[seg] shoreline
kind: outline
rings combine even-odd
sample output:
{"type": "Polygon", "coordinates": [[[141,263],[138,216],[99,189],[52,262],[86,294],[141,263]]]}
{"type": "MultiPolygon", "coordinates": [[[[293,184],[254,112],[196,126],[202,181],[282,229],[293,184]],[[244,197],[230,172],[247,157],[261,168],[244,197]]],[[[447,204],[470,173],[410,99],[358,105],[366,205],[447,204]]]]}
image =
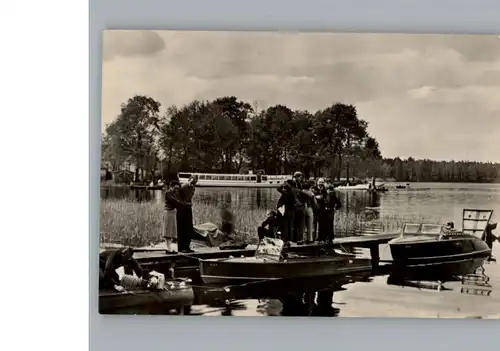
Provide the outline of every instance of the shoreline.
{"type": "MultiPolygon", "coordinates": [[[[381,178],[376,180],[378,181],[391,184],[395,183],[416,184],[427,184],[425,183],[432,184],[495,184],[493,185],[500,184],[500,180],[487,182],[485,181],[475,181],[477,182],[469,181],[418,181],[396,180],[386,180],[381,178]]],[[[103,187],[130,187],[130,184],[120,183],[111,183],[107,184],[101,181],[100,186],[103,187]]],[[[202,186],[205,187],[215,187],[215,186],[202,186]]],[[[273,187],[268,187],[271,189],[273,187]]],[[[218,188],[220,187],[216,186],[218,188]]],[[[146,185],[148,184],[143,184],[146,185]]]]}

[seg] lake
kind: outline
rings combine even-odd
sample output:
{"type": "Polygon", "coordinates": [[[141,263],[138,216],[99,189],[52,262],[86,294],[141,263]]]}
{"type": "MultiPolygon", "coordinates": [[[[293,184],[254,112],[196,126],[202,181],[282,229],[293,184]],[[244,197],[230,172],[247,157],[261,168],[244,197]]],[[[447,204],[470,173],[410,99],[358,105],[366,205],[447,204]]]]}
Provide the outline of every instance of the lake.
{"type": "MultiPolygon", "coordinates": [[[[441,183],[410,183],[409,189],[394,189],[399,183],[385,183],[390,190],[384,193],[370,194],[364,191],[339,191],[343,206],[341,213],[348,211],[358,213],[368,210],[374,210],[381,216],[394,216],[400,218],[424,218],[430,221],[442,223],[454,221],[457,226],[461,225],[462,212],[463,208],[494,209],[493,221],[500,213],[500,184],[441,183]]],[[[228,204],[232,208],[238,208],[251,210],[256,208],[271,209],[275,207],[280,195],[275,189],[260,188],[262,189],[235,188],[231,189],[211,188],[197,188],[195,195],[195,200],[211,204],[228,204]]],[[[129,198],[133,200],[142,201],[163,202],[163,196],[161,191],[129,190],[127,186],[123,188],[101,188],[101,197],[129,198]]]]}
{"type": "MultiPolygon", "coordinates": [[[[286,302],[280,299],[264,300],[249,299],[197,305],[192,307],[191,314],[214,315],[242,315],[251,316],[274,315],[309,315],[389,317],[483,317],[500,313],[500,265],[495,263],[485,264],[484,274],[489,278],[489,287],[485,288],[456,282],[445,283],[447,290],[440,291],[427,287],[404,287],[388,285],[386,276],[375,277],[369,282],[359,282],[345,286],[345,290],[334,293],[332,307],[328,311],[310,312],[296,308],[291,310],[286,307],[286,302]]],[[[360,213],[364,211],[373,211],[379,216],[394,216],[400,218],[423,218],[427,221],[441,223],[453,221],[457,228],[461,228],[462,212],[464,208],[494,210],[492,222],[496,222],[500,213],[500,184],[428,183],[410,183],[409,189],[394,189],[399,183],[385,183],[390,191],[373,195],[360,191],[338,192],[344,205],[338,217],[349,211],[360,213]]],[[[251,210],[257,208],[270,209],[275,207],[280,194],[274,189],[236,189],[198,188],[195,196],[198,201],[214,204],[228,204],[232,207],[251,210]]],[[[162,202],[162,191],[148,191],[113,188],[102,189],[100,197],[124,197],[139,201],[162,202]]],[[[493,245],[496,258],[500,256],[499,248],[500,242],[493,245]]],[[[381,256],[388,248],[381,247],[381,256]]]]}
{"type": "MultiPolygon", "coordinates": [[[[399,286],[387,284],[387,276],[374,277],[370,282],[358,282],[344,286],[345,290],[334,293],[331,308],[324,310],[315,310],[311,311],[300,305],[290,305],[286,299],[255,299],[233,300],[218,304],[204,304],[196,305],[191,308],[191,314],[198,315],[221,316],[323,316],[338,317],[376,317],[453,318],[500,318],[500,264],[487,262],[484,266],[484,274],[489,281],[486,286],[482,286],[465,282],[448,282],[444,284],[444,289],[439,292],[436,288],[437,284],[421,282],[421,286],[399,286]]],[[[499,258],[500,252],[500,243],[494,246],[494,255],[499,258]]]]}

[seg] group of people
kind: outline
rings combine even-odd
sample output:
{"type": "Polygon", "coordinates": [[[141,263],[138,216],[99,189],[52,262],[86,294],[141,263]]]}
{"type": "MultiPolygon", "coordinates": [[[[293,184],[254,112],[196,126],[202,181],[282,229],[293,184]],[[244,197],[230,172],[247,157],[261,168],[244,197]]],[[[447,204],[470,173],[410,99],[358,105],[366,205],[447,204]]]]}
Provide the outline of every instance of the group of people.
{"type": "MultiPolygon", "coordinates": [[[[305,180],[301,172],[295,172],[294,176],[277,189],[281,195],[276,207],[258,228],[259,237],[281,237],[287,246],[292,242],[299,244],[315,242],[332,243],[334,236],[334,213],[341,207],[341,203],[334,189],[333,183],[320,177],[317,181],[305,180]],[[284,207],[284,214],[279,211],[280,207],[284,207]]],[[[169,253],[176,253],[172,244],[177,241],[178,251],[182,253],[189,253],[194,252],[190,247],[191,242],[194,232],[192,206],[192,200],[195,193],[197,179],[194,175],[186,184],[180,184],[179,180],[174,179],[169,182],[165,195],[165,208],[163,220],[163,233],[169,253]]],[[[131,247],[111,250],[106,250],[100,254],[99,267],[99,283],[100,289],[109,289],[122,290],[116,269],[123,266],[127,274],[133,272],[140,277],[144,272],[133,256],[134,251],[131,247]]],[[[223,216],[223,231],[229,233],[233,231],[233,219],[223,216]]]]}
{"type": "Polygon", "coordinates": [[[317,181],[305,180],[301,172],[295,172],[293,178],[285,182],[278,190],[281,195],[275,210],[271,211],[266,219],[258,229],[259,237],[269,236],[270,237],[276,237],[279,232],[286,245],[294,242],[300,245],[304,243],[310,243],[317,241],[324,243],[332,243],[334,239],[334,214],[341,206],[341,202],[334,189],[333,183],[320,177],[317,181]],[[279,210],[280,207],[284,207],[284,215],[279,210]]]}
{"type": "Polygon", "coordinates": [[[173,248],[173,243],[177,241],[178,251],[182,253],[189,253],[194,252],[190,247],[192,237],[194,232],[193,225],[192,200],[195,192],[197,180],[196,176],[192,176],[187,183],[181,185],[178,179],[171,180],[165,193],[165,209],[163,219],[163,236],[165,239],[167,247],[167,252],[172,253],[177,253],[173,248]]]}

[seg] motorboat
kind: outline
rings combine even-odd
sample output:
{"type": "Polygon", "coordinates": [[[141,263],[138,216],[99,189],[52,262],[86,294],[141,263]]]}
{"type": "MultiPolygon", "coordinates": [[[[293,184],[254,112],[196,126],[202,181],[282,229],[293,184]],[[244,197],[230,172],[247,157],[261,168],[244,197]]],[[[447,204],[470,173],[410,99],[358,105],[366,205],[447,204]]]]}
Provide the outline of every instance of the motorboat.
{"type": "Polygon", "coordinates": [[[367,182],[369,181],[362,182],[355,180],[352,181],[354,182],[347,182],[340,184],[336,185],[335,188],[336,190],[345,191],[360,191],[358,190],[365,191],[386,191],[385,184],[380,182],[375,181],[367,182]]]}
{"type": "Polygon", "coordinates": [[[463,231],[455,231],[451,222],[447,225],[419,223],[405,223],[400,236],[391,240],[389,244],[393,262],[393,275],[403,278],[412,278],[424,280],[442,280],[474,273],[491,255],[491,249],[483,239],[488,228],[493,211],[485,210],[465,209],[463,213],[463,231]]]}
{"type": "Polygon", "coordinates": [[[287,257],[282,257],[283,241],[279,239],[265,237],[261,240],[254,256],[246,257],[232,257],[200,260],[200,274],[204,284],[244,284],[249,283],[290,280],[334,276],[341,276],[363,272],[372,272],[371,260],[356,258],[352,255],[336,253],[330,256],[311,257],[294,254],[287,257]]]}

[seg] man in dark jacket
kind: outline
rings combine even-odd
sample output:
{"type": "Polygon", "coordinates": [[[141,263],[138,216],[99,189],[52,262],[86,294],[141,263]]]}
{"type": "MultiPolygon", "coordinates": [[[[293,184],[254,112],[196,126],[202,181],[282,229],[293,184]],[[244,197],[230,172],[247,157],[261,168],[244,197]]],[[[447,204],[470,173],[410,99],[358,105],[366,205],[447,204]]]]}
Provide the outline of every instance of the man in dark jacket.
{"type": "Polygon", "coordinates": [[[107,250],[100,253],[99,258],[99,290],[108,289],[114,289],[118,291],[123,291],[123,287],[120,286],[119,276],[115,270],[123,266],[125,270],[125,274],[131,274],[133,271],[138,277],[142,277],[143,271],[138,262],[133,257],[134,250],[131,247],[127,248],[107,250]]]}
{"type": "Polygon", "coordinates": [[[300,190],[303,188],[304,178],[302,173],[298,171],[294,173],[293,178],[294,183],[294,187],[300,190]]]}
{"type": "Polygon", "coordinates": [[[313,233],[314,239],[315,241],[319,240],[319,218],[322,214],[324,207],[324,201],[326,197],[325,178],[319,178],[316,184],[311,189],[316,199],[317,208],[314,209],[313,233]]]}
{"type": "Polygon", "coordinates": [[[292,180],[288,180],[278,190],[282,195],[278,203],[277,208],[278,208],[284,205],[285,209],[283,235],[284,240],[287,244],[291,241],[301,244],[303,243],[303,239],[305,228],[305,203],[312,197],[308,193],[296,188],[296,182],[292,180]]]}
{"type": "MultiPolygon", "coordinates": [[[[191,240],[194,234],[192,206],[187,207],[179,208],[176,215],[177,220],[178,238],[178,251],[184,253],[188,253],[195,252],[190,247],[191,240]]],[[[187,183],[182,185],[179,190],[179,196],[180,200],[187,203],[192,204],[192,199],[194,195],[196,187],[197,179],[196,177],[191,177],[187,183]]]]}
{"type": "Polygon", "coordinates": [[[284,205],[284,216],[283,221],[284,221],[282,237],[287,246],[293,239],[293,235],[295,220],[295,199],[292,193],[292,189],[295,184],[292,180],[287,180],[282,186],[278,188],[278,192],[280,192],[281,196],[279,200],[277,206],[277,210],[284,205]]]}
{"type": "Polygon", "coordinates": [[[321,190],[322,199],[320,203],[320,207],[318,219],[318,241],[327,242],[331,244],[334,239],[334,215],[335,211],[341,208],[341,202],[334,189],[332,184],[328,188],[321,190]]]}

